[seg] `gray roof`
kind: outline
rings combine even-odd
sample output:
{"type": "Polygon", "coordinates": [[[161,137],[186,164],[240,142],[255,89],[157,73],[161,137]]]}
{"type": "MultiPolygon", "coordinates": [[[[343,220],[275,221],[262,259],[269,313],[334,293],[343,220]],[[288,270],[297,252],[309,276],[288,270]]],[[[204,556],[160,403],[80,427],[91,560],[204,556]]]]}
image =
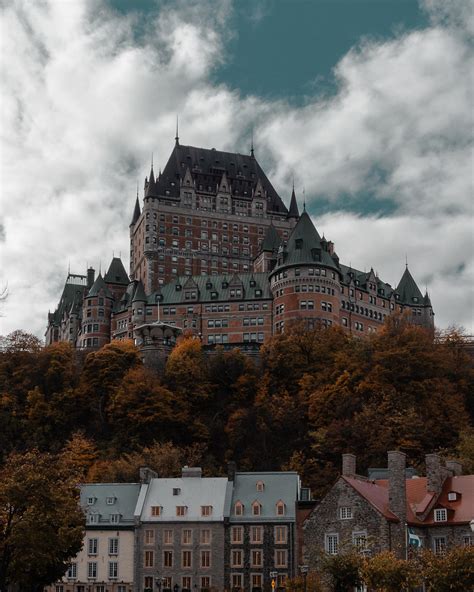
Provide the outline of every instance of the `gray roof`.
{"type": "Polygon", "coordinates": [[[423,296],[411,274],[408,269],[407,265],[404,273],[397,287],[396,291],[400,297],[400,302],[404,304],[417,305],[423,304],[423,296]]]}
{"type": "Polygon", "coordinates": [[[334,260],[331,256],[323,247],[321,243],[321,239],[308,213],[304,211],[290,236],[286,245],[279,254],[277,265],[274,271],[288,266],[308,264],[313,265],[317,264],[339,270],[334,260]]]}
{"type": "Polygon", "coordinates": [[[141,214],[139,201],[138,194],[137,195],[136,201],[135,203],[134,210],[131,222],[130,226],[135,225],[141,214]]]}
{"type": "Polygon", "coordinates": [[[106,283],[125,285],[127,285],[130,281],[122,262],[120,258],[114,257],[104,278],[106,283]]]}
{"type": "Polygon", "coordinates": [[[143,302],[147,302],[147,298],[142,282],[139,280],[136,286],[135,292],[133,296],[132,302],[139,301],[143,302]]]}
{"type": "Polygon", "coordinates": [[[49,315],[49,323],[55,325],[59,325],[63,316],[64,312],[71,313],[76,311],[79,315],[82,305],[82,300],[86,291],[87,285],[87,277],[82,275],[74,274],[69,273],[67,277],[59,303],[55,311],[49,315]]]}
{"type": "MultiPolygon", "coordinates": [[[[356,282],[360,282],[356,286],[364,290],[367,288],[367,282],[368,278],[371,274],[371,272],[363,272],[352,267],[340,264],[340,270],[342,274],[342,282],[349,285],[352,279],[356,282]]],[[[394,288],[388,283],[384,282],[376,276],[375,279],[377,286],[377,291],[383,290],[383,297],[390,297],[394,290],[394,288]]]]}
{"type": "Polygon", "coordinates": [[[229,516],[229,506],[228,501],[230,497],[227,490],[231,485],[227,478],[187,477],[183,478],[160,478],[152,479],[147,488],[146,495],[141,495],[142,506],[137,505],[137,509],[143,522],[221,522],[229,516]],[[208,516],[201,516],[201,506],[212,506],[212,514],[208,516]],[[187,510],[185,516],[176,516],[176,506],[186,506],[187,510]],[[161,506],[161,516],[151,516],[151,506],[161,506]],[[177,495],[173,495],[173,490],[180,490],[177,495]]]}
{"type": "Polygon", "coordinates": [[[259,179],[267,196],[267,203],[270,211],[286,214],[287,208],[267,177],[254,156],[182,145],[177,142],[164,169],[156,182],[149,181],[145,194],[147,196],[156,196],[168,198],[178,198],[180,189],[179,179],[184,177],[186,171],[189,167],[194,182],[196,186],[202,185],[205,191],[211,186],[210,193],[216,193],[224,172],[230,184],[232,195],[240,199],[251,199],[253,191],[256,187],[259,179]]]}
{"type": "Polygon", "coordinates": [[[300,493],[300,480],[297,472],[236,472],[235,476],[230,518],[231,522],[262,522],[295,521],[295,505],[300,493]],[[252,504],[255,500],[261,504],[261,514],[257,516],[252,516],[252,504]],[[276,504],[281,500],[285,505],[285,516],[278,516],[276,512],[276,504]],[[235,505],[239,500],[244,506],[244,515],[240,516],[235,516],[235,505]],[[257,484],[260,480],[264,485],[263,492],[257,491],[257,484]]]}
{"type": "Polygon", "coordinates": [[[156,296],[161,293],[161,304],[169,304],[188,303],[192,305],[194,301],[185,299],[185,285],[192,281],[195,285],[198,292],[197,297],[200,302],[209,302],[269,299],[271,298],[270,286],[267,273],[251,273],[228,275],[204,276],[178,276],[162,287],[159,293],[154,293],[148,296],[148,305],[156,304],[156,296]],[[230,290],[236,287],[242,287],[242,298],[230,298],[230,290]],[[261,290],[261,296],[256,295],[257,290],[261,290]]]}
{"type": "Polygon", "coordinates": [[[282,240],[273,224],[271,222],[268,227],[261,247],[261,251],[273,252],[277,252],[282,242],[282,240]]]}
{"type": "Polygon", "coordinates": [[[81,506],[86,512],[87,516],[88,528],[93,527],[108,528],[127,527],[133,527],[134,523],[134,513],[140,489],[140,484],[136,483],[96,483],[82,485],[80,489],[80,502],[81,506]],[[89,524],[89,517],[93,514],[99,515],[99,519],[97,523],[89,524]],[[111,522],[111,515],[118,515],[120,516],[119,522],[111,522]],[[112,501],[114,503],[107,503],[108,498],[112,501]],[[91,497],[92,504],[87,503],[91,497]]]}
{"type": "Polygon", "coordinates": [[[290,205],[287,217],[290,218],[299,218],[299,211],[296,198],[295,192],[293,187],[290,203],[290,205]]]}

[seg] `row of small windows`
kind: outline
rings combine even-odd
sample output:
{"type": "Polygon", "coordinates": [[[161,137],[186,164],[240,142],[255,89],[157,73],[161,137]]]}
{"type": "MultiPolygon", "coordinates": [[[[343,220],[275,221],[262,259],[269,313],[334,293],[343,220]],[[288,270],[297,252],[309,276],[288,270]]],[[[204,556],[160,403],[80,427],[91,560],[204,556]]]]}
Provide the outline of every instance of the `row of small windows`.
{"type": "MultiPolygon", "coordinates": [[[[286,506],[283,501],[279,500],[275,505],[275,516],[284,516],[286,512],[286,506]]],[[[251,515],[256,516],[260,516],[262,512],[262,505],[257,499],[251,505],[251,515]]],[[[241,516],[245,515],[245,507],[243,503],[239,501],[237,501],[234,506],[234,512],[236,516],[241,516]]]]}
{"type": "MultiPolygon", "coordinates": [[[[202,517],[211,516],[213,511],[212,505],[202,505],[200,508],[200,514],[202,517]]],[[[184,505],[177,505],[175,508],[176,516],[183,516],[187,515],[188,511],[188,507],[184,505]]],[[[162,515],[162,510],[163,510],[162,506],[157,505],[153,505],[151,508],[151,516],[158,517],[162,515]]]]}
{"type": "MultiPolygon", "coordinates": [[[[186,590],[191,591],[193,586],[193,578],[190,576],[181,576],[181,589],[183,592],[186,590]]],[[[211,576],[199,576],[198,580],[200,583],[201,592],[211,589],[211,576]]],[[[160,579],[160,585],[162,586],[162,590],[173,590],[173,579],[169,576],[165,576],[160,579]]],[[[144,582],[143,586],[144,590],[153,590],[156,584],[156,580],[154,576],[145,576],[143,582],[144,582]]],[[[195,590],[197,585],[196,583],[194,588],[195,590]]]]}
{"type": "MultiPolygon", "coordinates": [[[[108,539],[107,545],[108,555],[119,555],[119,540],[116,536],[108,539]]],[[[89,538],[87,542],[87,552],[90,556],[99,554],[99,538],[89,538]]]]}
{"type": "Polygon", "coordinates": [[[371,309],[365,308],[356,304],[344,301],[341,301],[341,308],[352,311],[370,318],[373,318],[379,320],[385,320],[386,316],[380,312],[374,311],[371,309]]]}
{"type": "MultiPolygon", "coordinates": [[[[262,544],[264,539],[264,531],[262,526],[249,526],[249,540],[250,544],[262,544]]],[[[288,540],[288,527],[284,525],[282,526],[274,526],[273,528],[275,544],[286,544],[288,540]]],[[[231,544],[243,544],[244,540],[244,526],[231,526],[231,544]]]]}
{"type": "MultiPolygon", "coordinates": [[[[119,563],[116,561],[108,561],[108,580],[114,580],[118,579],[119,573],[119,563]]],[[[98,564],[95,560],[87,563],[87,576],[90,581],[98,577],[98,564]]],[[[66,576],[68,579],[73,580],[77,578],[77,563],[71,563],[67,569],[66,576]]],[[[95,588],[95,592],[106,592],[106,585],[97,585],[95,588]]],[[[125,585],[117,585],[117,592],[126,592],[127,588],[125,585]]],[[[62,584],[55,587],[56,592],[64,592],[64,588],[62,584]]],[[[77,592],[85,592],[85,586],[80,585],[76,587],[77,592]]]]}
{"type": "MultiPolygon", "coordinates": [[[[103,521],[104,517],[99,513],[89,513],[87,517],[87,520],[88,524],[99,524],[99,522],[103,521]]],[[[121,514],[115,513],[109,515],[109,522],[112,524],[117,524],[119,523],[121,518],[121,514]]]]}
{"type": "MultiPolygon", "coordinates": [[[[284,568],[288,566],[288,553],[287,549],[274,549],[274,564],[276,568],[284,568]]],[[[243,549],[231,549],[231,568],[244,567],[244,553],[243,549]]],[[[251,550],[251,567],[263,567],[263,554],[262,550],[251,550]]]]}
{"type": "Polygon", "coordinates": [[[244,333],[243,335],[243,339],[244,343],[254,342],[258,342],[263,343],[264,339],[264,334],[263,332],[259,332],[257,333],[244,333]]]}
{"type": "Polygon", "coordinates": [[[225,344],[229,342],[229,339],[228,334],[212,334],[208,335],[208,343],[211,344],[225,344]]]}
{"type": "Polygon", "coordinates": [[[315,286],[311,285],[300,285],[302,286],[297,285],[295,288],[295,292],[299,293],[302,292],[304,293],[309,292],[313,292],[326,294],[331,295],[335,295],[335,290],[329,287],[316,285],[315,286]]]}
{"type": "MultiPolygon", "coordinates": [[[[207,545],[211,544],[212,537],[212,533],[210,529],[199,529],[199,543],[202,545],[207,545]]],[[[174,545],[175,531],[172,529],[164,529],[162,532],[162,539],[163,545],[174,545]]],[[[156,541],[158,533],[151,529],[146,529],[144,532],[144,545],[154,545],[156,541]]],[[[181,544],[186,545],[193,543],[193,529],[183,529],[181,532],[181,544]]]]}
{"type": "MultiPolygon", "coordinates": [[[[181,568],[193,568],[193,553],[189,550],[181,550],[181,568]]],[[[162,553],[162,563],[164,568],[170,568],[174,567],[174,551],[170,550],[164,550],[162,553]]],[[[200,550],[200,568],[211,568],[211,550],[200,550]]],[[[145,568],[155,567],[155,552],[151,550],[145,550],[143,557],[143,564],[145,568]]]]}

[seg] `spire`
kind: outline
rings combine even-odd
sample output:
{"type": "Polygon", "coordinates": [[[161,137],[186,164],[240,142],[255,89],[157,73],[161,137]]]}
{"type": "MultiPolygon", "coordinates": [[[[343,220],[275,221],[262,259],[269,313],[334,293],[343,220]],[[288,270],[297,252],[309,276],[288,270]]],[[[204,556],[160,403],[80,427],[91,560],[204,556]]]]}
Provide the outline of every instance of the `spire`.
{"type": "Polygon", "coordinates": [[[306,212],[306,201],[305,192],[305,188],[303,188],[303,211],[306,212]]]}
{"type": "Polygon", "coordinates": [[[151,169],[149,179],[149,184],[153,184],[154,186],[155,180],[153,166],[153,152],[151,155],[151,169]]]}
{"type": "Polygon", "coordinates": [[[253,159],[254,156],[254,149],[253,132],[253,127],[252,125],[251,134],[251,145],[250,154],[253,159]]]}
{"type": "Polygon", "coordinates": [[[141,213],[139,201],[138,188],[138,181],[137,183],[137,192],[135,205],[133,214],[132,219],[130,225],[131,226],[135,225],[141,213]]]}
{"type": "Polygon", "coordinates": [[[423,296],[410,272],[408,268],[408,264],[406,262],[406,268],[400,281],[395,291],[400,295],[400,301],[405,304],[422,304],[423,296]]]}
{"type": "Polygon", "coordinates": [[[179,117],[177,114],[176,119],[176,127],[175,144],[177,146],[179,146],[179,117]]]}
{"type": "Polygon", "coordinates": [[[298,219],[299,217],[299,211],[296,198],[294,187],[294,183],[293,181],[293,186],[290,203],[289,210],[287,216],[287,218],[293,218],[298,219]]]}

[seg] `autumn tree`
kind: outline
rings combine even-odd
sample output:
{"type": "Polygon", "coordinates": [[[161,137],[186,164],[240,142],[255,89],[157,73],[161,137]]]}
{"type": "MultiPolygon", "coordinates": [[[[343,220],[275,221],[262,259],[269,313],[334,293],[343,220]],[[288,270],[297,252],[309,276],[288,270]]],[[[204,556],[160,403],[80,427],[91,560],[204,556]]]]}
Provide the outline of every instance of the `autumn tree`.
{"type": "Polygon", "coordinates": [[[87,481],[89,471],[98,458],[98,451],[95,442],[91,439],[85,436],[81,430],[73,433],[71,437],[59,454],[59,460],[71,476],[82,482],[87,481]]]}
{"type": "Polygon", "coordinates": [[[474,589],[474,547],[455,547],[441,556],[435,555],[430,551],[425,551],[420,554],[418,561],[418,565],[423,574],[425,587],[427,592],[465,592],[474,589]]]}
{"type": "Polygon", "coordinates": [[[64,575],[69,561],[81,550],[85,519],[78,502],[79,492],[68,471],[54,456],[34,450],[24,454],[12,453],[0,470],[0,591],[5,592],[13,587],[28,592],[38,592],[64,575]]]}
{"type": "Polygon", "coordinates": [[[367,585],[369,589],[381,592],[409,592],[415,587],[421,585],[421,575],[417,567],[413,562],[400,559],[397,558],[393,552],[387,551],[378,554],[366,560],[361,567],[361,574],[363,582],[367,585]]]}

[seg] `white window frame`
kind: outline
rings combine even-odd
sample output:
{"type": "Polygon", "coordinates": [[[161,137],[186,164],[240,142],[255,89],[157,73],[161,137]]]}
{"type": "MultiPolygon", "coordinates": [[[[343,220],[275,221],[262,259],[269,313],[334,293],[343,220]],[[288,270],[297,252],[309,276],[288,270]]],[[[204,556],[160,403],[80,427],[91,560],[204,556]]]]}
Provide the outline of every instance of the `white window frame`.
{"type": "Polygon", "coordinates": [[[97,577],[97,562],[93,561],[95,562],[88,562],[87,572],[88,576],[87,575],[88,579],[96,579],[97,577]]]}
{"type": "Polygon", "coordinates": [[[339,533],[327,533],[324,537],[324,542],[325,552],[330,555],[338,555],[339,539],[339,533]]]}
{"type": "Polygon", "coordinates": [[[119,554],[119,538],[117,537],[110,537],[108,541],[108,549],[109,555],[113,555],[115,556],[119,554]]]}
{"type": "Polygon", "coordinates": [[[343,506],[339,508],[339,519],[344,520],[348,520],[353,518],[352,506],[343,506]]]}
{"type": "Polygon", "coordinates": [[[89,538],[88,541],[88,555],[94,556],[98,554],[98,538],[93,537],[95,538],[89,538]]]}
{"type": "Polygon", "coordinates": [[[446,536],[434,536],[433,539],[433,551],[435,555],[442,555],[445,553],[447,546],[447,540],[446,536]]]}
{"type": "Polygon", "coordinates": [[[437,522],[446,522],[447,520],[447,509],[443,508],[438,508],[434,510],[434,521],[437,522]]]}
{"type": "Polygon", "coordinates": [[[110,580],[114,580],[118,579],[119,569],[119,565],[118,561],[109,561],[108,566],[108,579],[110,580]]]}

